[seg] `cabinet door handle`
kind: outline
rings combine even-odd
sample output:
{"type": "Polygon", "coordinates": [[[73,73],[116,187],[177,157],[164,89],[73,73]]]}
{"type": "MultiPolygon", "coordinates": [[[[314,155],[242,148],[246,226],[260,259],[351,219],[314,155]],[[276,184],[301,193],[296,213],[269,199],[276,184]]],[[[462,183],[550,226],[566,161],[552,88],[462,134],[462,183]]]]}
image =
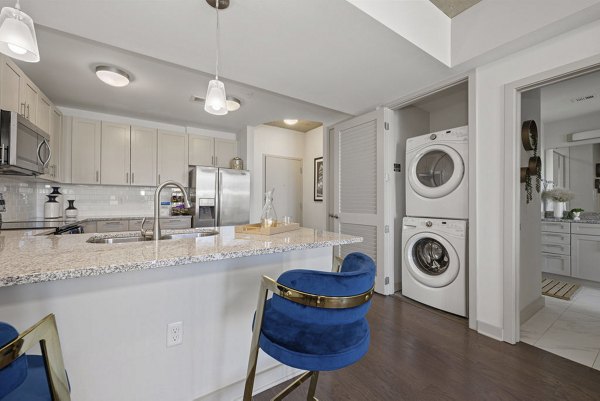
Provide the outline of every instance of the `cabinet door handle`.
{"type": "Polygon", "coordinates": [[[214,166],[215,165],[214,156],[215,155],[211,156],[211,164],[214,166]]]}
{"type": "Polygon", "coordinates": [[[26,110],[26,103],[22,102],[24,103],[21,103],[22,111],[20,114],[23,116],[25,116],[26,110]]]}
{"type": "Polygon", "coordinates": [[[27,108],[27,117],[25,118],[30,119],[30,106],[28,103],[27,108]]]}
{"type": "Polygon", "coordinates": [[[100,172],[96,171],[96,182],[99,182],[99,173],[100,172]]]}
{"type": "Polygon", "coordinates": [[[159,186],[161,182],[161,176],[162,175],[158,174],[158,182],[159,186]]]}
{"type": "Polygon", "coordinates": [[[219,157],[215,156],[215,166],[218,166],[218,158],[219,157]]]}
{"type": "Polygon", "coordinates": [[[133,185],[134,181],[134,172],[132,172],[131,175],[131,182],[133,185]]]}
{"type": "Polygon", "coordinates": [[[126,183],[129,183],[129,174],[127,172],[125,173],[126,183]]]}

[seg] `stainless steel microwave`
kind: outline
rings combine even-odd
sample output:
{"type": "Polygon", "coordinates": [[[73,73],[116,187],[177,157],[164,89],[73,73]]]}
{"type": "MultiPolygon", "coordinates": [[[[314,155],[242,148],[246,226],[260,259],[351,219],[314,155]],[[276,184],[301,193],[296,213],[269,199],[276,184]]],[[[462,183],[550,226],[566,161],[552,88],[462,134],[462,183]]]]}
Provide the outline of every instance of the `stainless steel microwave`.
{"type": "Polygon", "coordinates": [[[11,175],[40,175],[47,172],[47,167],[51,157],[50,138],[48,134],[25,118],[16,112],[0,110],[0,174],[11,175]]]}

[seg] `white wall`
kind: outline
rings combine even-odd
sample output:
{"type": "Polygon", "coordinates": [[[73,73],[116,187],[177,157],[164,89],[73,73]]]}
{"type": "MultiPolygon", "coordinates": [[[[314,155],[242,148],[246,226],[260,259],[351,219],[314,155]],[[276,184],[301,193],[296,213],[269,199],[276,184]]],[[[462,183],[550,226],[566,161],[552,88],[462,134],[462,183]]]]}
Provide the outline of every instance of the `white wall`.
{"type": "Polygon", "coordinates": [[[573,133],[600,129],[600,112],[596,112],[571,118],[555,121],[542,123],[545,134],[544,141],[544,149],[550,149],[560,147],[566,147],[593,143],[597,143],[599,139],[595,139],[573,142],[567,142],[567,135],[573,133]]]}
{"type": "Polygon", "coordinates": [[[595,175],[594,152],[594,146],[589,145],[587,146],[574,146],[569,149],[569,189],[575,193],[575,198],[568,203],[569,210],[573,208],[581,208],[588,212],[596,211],[597,199],[597,191],[594,186],[595,175]]]}
{"type": "MultiPolygon", "coordinates": [[[[526,203],[526,195],[525,184],[521,184],[520,199],[521,246],[520,259],[520,300],[521,321],[525,321],[544,305],[541,293],[541,202],[540,194],[536,190],[536,179],[534,175],[531,179],[533,199],[530,203],[526,203]]],[[[540,90],[538,89],[523,93],[521,102],[521,121],[534,120],[540,127],[541,115],[541,99],[540,90]]],[[[533,156],[533,151],[526,152],[522,145],[520,149],[521,157],[521,166],[527,166],[529,158],[533,156]]],[[[539,137],[545,135],[540,128],[538,132],[539,137]]],[[[543,152],[538,146],[538,155],[543,152]]]]}
{"type": "MultiPolygon", "coordinates": [[[[252,173],[251,194],[250,219],[251,223],[259,222],[261,214],[264,197],[264,156],[267,155],[304,159],[304,133],[296,131],[263,125],[254,127],[251,137],[247,138],[248,142],[252,141],[253,145],[252,154],[248,154],[248,166],[252,173]]],[[[274,203],[275,209],[277,212],[277,192],[274,195],[274,203]]]]}
{"type": "Polygon", "coordinates": [[[479,239],[476,246],[476,260],[470,265],[477,270],[477,319],[480,332],[502,339],[503,317],[503,270],[504,266],[503,237],[504,151],[504,93],[505,85],[532,75],[590,57],[598,55],[600,51],[600,20],[574,30],[515,54],[476,69],[476,109],[477,143],[476,147],[477,189],[476,203],[477,213],[476,227],[479,239]]]}
{"type": "Polygon", "coordinates": [[[325,205],[324,201],[314,202],[314,158],[323,157],[323,125],[310,131],[304,134],[303,178],[303,220],[302,225],[306,227],[325,230],[327,221],[325,205]]]}

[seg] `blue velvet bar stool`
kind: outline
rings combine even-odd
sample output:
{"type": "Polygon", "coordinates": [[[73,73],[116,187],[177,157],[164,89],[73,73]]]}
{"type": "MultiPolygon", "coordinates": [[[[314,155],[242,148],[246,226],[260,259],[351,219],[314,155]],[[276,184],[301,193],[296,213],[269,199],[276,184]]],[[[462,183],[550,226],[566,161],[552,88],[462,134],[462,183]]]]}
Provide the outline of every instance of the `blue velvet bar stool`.
{"type": "Polygon", "coordinates": [[[259,349],[285,365],[307,371],[271,400],[281,400],[310,378],[307,400],[316,400],[315,395],[319,372],[341,369],[358,361],[368,350],[370,339],[370,330],[365,316],[370,306],[373,293],[376,268],[372,259],[363,253],[350,253],[342,262],[339,271],[327,272],[308,270],[291,270],[283,273],[276,281],[266,276],[262,278],[252,340],[243,401],[251,401],[259,349]],[[267,301],[269,291],[273,293],[273,297],[267,301]]]}
{"type": "Polygon", "coordinates": [[[50,314],[27,330],[20,334],[9,324],[0,322],[0,401],[70,401],[70,389],[64,365],[56,323],[54,315],[50,314]],[[38,343],[42,351],[42,355],[26,355],[25,353],[38,343]]]}

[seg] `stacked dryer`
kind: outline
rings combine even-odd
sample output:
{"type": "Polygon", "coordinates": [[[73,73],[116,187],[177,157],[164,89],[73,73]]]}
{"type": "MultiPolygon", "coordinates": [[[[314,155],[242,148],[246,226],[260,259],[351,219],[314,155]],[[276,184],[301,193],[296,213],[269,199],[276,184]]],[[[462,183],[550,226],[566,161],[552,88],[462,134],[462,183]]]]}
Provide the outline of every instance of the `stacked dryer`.
{"type": "Polygon", "coordinates": [[[462,316],[467,316],[467,264],[468,174],[468,127],[464,126],[408,139],[406,145],[406,216],[403,221],[402,246],[403,251],[402,266],[402,291],[403,295],[425,304],[462,316]]]}

